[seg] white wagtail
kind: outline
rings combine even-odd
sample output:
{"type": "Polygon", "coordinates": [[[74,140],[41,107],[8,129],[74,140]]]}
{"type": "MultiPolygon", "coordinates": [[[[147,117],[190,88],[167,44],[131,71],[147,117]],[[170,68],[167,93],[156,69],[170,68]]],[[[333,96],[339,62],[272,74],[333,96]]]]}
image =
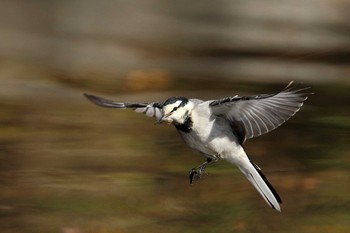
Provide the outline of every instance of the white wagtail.
{"type": "Polygon", "coordinates": [[[191,184],[194,179],[199,179],[208,164],[223,159],[237,166],[272,208],[281,211],[279,203],[282,203],[281,198],[276,191],[263,174],[261,170],[247,155],[242,145],[248,139],[262,135],[278,127],[292,116],[301,108],[309,93],[303,91],[309,88],[298,89],[291,87],[292,82],[283,90],[274,94],[265,94],[253,96],[239,96],[237,95],[220,99],[206,101],[198,99],[190,99],[183,97],[172,97],[168,99],[163,103],[158,102],[148,103],[130,103],[116,102],[88,94],[84,94],[88,99],[99,106],[122,109],[130,108],[138,112],[157,119],[156,123],[165,122],[173,124],[181,136],[188,146],[204,155],[207,159],[204,163],[190,170],[189,176],[191,184]]]}

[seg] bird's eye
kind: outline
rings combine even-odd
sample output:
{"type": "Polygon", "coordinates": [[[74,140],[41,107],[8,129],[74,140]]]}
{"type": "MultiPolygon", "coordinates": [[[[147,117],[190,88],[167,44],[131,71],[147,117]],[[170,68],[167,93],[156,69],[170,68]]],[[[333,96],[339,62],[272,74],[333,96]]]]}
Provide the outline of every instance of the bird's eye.
{"type": "Polygon", "coordinates": [[[179,108],[177,107],[175,107],[174,106],[173,111],[175,111],[179,108]]]}

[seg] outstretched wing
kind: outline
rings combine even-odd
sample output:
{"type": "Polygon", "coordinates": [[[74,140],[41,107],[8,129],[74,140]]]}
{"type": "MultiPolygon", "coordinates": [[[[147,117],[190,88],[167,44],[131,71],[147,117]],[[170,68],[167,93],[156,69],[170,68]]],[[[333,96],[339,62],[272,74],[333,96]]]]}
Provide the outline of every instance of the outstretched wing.
{"type": "Polygon", "coordinates": [[[142,113],[149,117],[154,117],[158,120],[162,119],[163,114],[162,109],[162,104],[154,102],[155,103],[130,103],[118,102],[106,99],[96,96],[84,93],[84,96],[89,100],[95,104],[103,107],[112,108],[125,109],[130,108],[134,110],[135,112],[142,113]]]}
{"type": "Polygon", "coordinates": [[[286,88],[280,92],[273,94],[266,94],[254,96],[234,96],[212,101],[210,107],[213,114],[226,117],[231,123],[232,127],[236,132],[243,143],[245,139],[247,139],[262,135],[278,127],[292,116],[299,110],[310,93],[302,92],[309,88],[296,89],[291,87],[292,83],[291,81],[286,88]]]}

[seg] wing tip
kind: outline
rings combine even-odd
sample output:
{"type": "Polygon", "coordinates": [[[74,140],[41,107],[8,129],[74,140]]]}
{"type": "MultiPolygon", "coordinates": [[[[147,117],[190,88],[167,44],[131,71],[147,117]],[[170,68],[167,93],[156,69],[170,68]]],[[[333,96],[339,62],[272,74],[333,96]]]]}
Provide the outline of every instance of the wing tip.
{"type": "Polygon", "coordinates": [[[84,94],[82,95],[90,101],[96,104],[98,104],[95,102],[97,102],[99,98],[91,94],[86,93],[82,93],[84,94]]]}
{"type": "Polygon", "coordinates": [[[294,80],[293,80],[288,83],[288,85],[280,92],[291,92],[296,94],[297,93],[302,96],[306,97],[306,99],[304,100],[306,100],[308,95],[312,95],[316,93],[312,92],[308,92],[300,93],[300,92],[311,89],[311,87],[309,86],[304,87],[300,88],[297,87],[301,84],[299,83],[298,83],[294,85],[292,84],[294,84],[294,80]]]}
{"type": "Polygon", "coordinates": [[[85,97],[90,101],[95,104],[102,107],[113,108],[119,108],[123,109],[127,107],[126,106],[125,103],[114,102],[114,101],[102,98],[91,94],[85,93],[83,93],[84,97],[85,97]]]}
{"type": "Polygon", "coordinates": [[[83,96],[88,99],[92,96],[94,95],[92,95],[87,93],[83,93],[83,96]]]}

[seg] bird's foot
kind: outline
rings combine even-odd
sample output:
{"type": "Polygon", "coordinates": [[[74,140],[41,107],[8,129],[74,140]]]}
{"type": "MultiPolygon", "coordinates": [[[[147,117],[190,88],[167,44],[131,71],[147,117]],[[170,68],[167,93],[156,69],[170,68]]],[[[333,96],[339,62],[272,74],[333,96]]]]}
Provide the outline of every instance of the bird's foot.
{"type": "Polygon", "coordinates": [[[190,184],[194,183],[192,182],[198,180],[202,177],[201,176],[203,173],[208,174],[205,169],[206,169],[206,166],[204,165],[200,165],[202,166],[196,167],[191,169],[189,173],[190,184]]]}

